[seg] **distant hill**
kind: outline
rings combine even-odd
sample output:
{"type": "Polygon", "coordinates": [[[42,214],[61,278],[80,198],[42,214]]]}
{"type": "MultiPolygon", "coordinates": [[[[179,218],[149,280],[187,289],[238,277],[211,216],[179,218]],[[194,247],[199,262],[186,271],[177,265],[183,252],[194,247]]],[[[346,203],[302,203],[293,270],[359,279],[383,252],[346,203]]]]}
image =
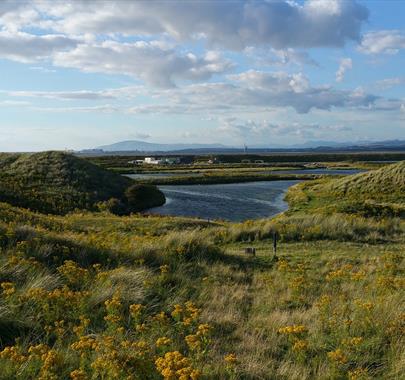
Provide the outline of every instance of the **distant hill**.
{"type": "MultiPolygon", "coordinates": [[[[244,152],[244,146],[229,146],[221,144],[163,144],[134,140],[130,140],[102,146],[92,149],[86,149],[77,153],[93,155],[101,155],[105,153],[135,153],[135,152],[152,154],[163,153],[186,154],[238,154],[244,152]]],[[[388,151],[405,151],[405,140],[371,141],[343,142],[325,141],[310,141],[300,144],[290,145],[288,146],[271,143],[256,145],[255,144],[248,146],[248,152],[256,154],[278,152],[339,152],[388,151]]]]}
{"type": "Polygon", "coordinates": [[[164,152],[181,150],[192,149],[207,149],[212,148],[216,149],[221,148],[227,148],[221,144],[167,144],[151,143],[142,141],[134,140],[130,141],[125,141],[116,143],[109,145],[101,146],[97,148],[107,152],[131,151],[150,152],[164,152]]]}
{"type": "Polygon", "coordinates": [[[27,208],[45,213],[64,214],[75,209],[94,209],[96,203],[114,198],[121,202],[125,202],[125,192],[134,183],[130,179],[104,169],[85,160],[63,152],[45,152],[32,154],[0,154],[0,201],[6,202],[16,206],[27,208]]]}

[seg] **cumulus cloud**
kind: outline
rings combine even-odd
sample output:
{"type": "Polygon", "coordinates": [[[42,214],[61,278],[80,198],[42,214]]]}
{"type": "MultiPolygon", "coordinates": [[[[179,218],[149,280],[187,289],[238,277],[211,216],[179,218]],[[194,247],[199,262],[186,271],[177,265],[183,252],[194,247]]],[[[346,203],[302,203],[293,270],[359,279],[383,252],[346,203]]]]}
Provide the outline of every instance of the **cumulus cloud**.
{"type": "Polygon", "coordinates": [[[290,48],[278,50],[273,48],[267,49],[257,48],[253,47],[249,47],[244,50],[247,54],[252,56],[259,64],[264,65],[273,65],[277,66],[294,65],[302,66],[305,65],[315,66],[319,66],[317,62],[313,59],[311,57],[306,51],[302,51],[290,48]]]}
{"type": "Polygon", "coordinates": [[[339,67],[336,73],[336,81],[338,82],[342,82],[344,79],[345,74],[347,70],[352,69],[352,59],[350,58],[344,58],[342,59],[341,59],[339,67]]]}
{"type": "Polygon", "coordinates": [[[88,72],[97,72],[128,75],[154,86],[165,88],[173,87],[184,81],[206,81],[229,70],[233,65],[218,52],[218,48],[244,51],[255,49],[271,52],[267,57],[269,63],[282,64],[316,65],[315,61],[302,48],[342,46],[349,40],[359,40],[361,27],[368,16],[368,10],[354,0],[309,0],[301,4],[285,0],[265,2],[247,1],[162,1],[125,1],[121,0],[97,2],[78,0],[71,2],[58,2],[46,0],[16,1],[5,0],[0,5],[0,57],[23,62],[47,60],[56,66],[74,68],[88,72]],[[202,54],[183,51],[180,47],[162,42],[162,39],[185,42],[203,42],[212,50],[202,54]],[[40,34],[32,30],[41,30],[40,34]]]}
{"type": "Polygon", "coordinates": [[[58,52],[75,47],[79,41],[62,35],[34,35],[22,32],[0,31],[0,58],[4,58],[22,62],[32,62],[43,59],[46,59],[56,52],[58,52]]]}
{"type": "Polygon", "coordinates": [[[76,68],[88,72],[100,72],[118,74],[124,74],[139,78],[149,84],[160,87],[174,87],[177,80],[191,80],[198,81],[210,79],[215,74],[219,74],[229,70],[232,66],[231,62],[225,59],[217,52],[209,51],[203,57],[198,57],[192,53],[181,53],[156,41],[139,41],[131,43],[123,43],[109,40],[98,44],[80,44],[75,49],[64,52],[59,52],[54,55],[53,62],[58,66],[76,68]]]}
{"type": "Polygon", "coordinates": [[[34,24],[39,24],[41,21],[41,17],[38,11],[32,2],[22,0],[18,1],[12,0],[2,0],[0,3],[0,30],[2,29],[10,31],[17,31],[24,27],[31,26],[34,24]]]}
{"type": "Polygon", "coordinates": [[[212,46],[218,46],[239,51],[248,46],[270,45],[278,50],[288,47],[301,47],[342,46],[349,40],[359,40],[361,27],[368,17],[368,10],[354,0],[309,0],[301,5],[291,1],[272,1],[268,2],[248,1],[205,1],[201,0],[189,1],[123,1],[119,0],[102,2],[76,1],[69,3],[40,1],[35,2],[37,10],[49,17],[45,25],[54,30],[72,34],[80,33],[138,35],[149,35],[166,34],[180,41],[195,39],[202,39],[212,46]]]}
{"type": "Polygon", "coordinates": [[[379,97],[359,91],[349,91],[337,90],[328,86],[312,86],[306,76],[301,73],[291,74],[281,72],[271,73],[252,70],[235,75],[228,76],[229,82],[195,84],[162,92],[154,95],[157,99],[170,100],[162,104],[155,104],[133,107],[131,113],[183,113],[214,112],[219,113],[236,112],[250,112],[254,113],[258,110],[268,110],[272,108],[280,108],[291,107],[299,113],[307,113],[312,109],[330,110],[334,107],[367,107],[376,101],[379,97]]]}
{"type": "Polygon", "coordinates": [[[268,140],[271,140],[275,137],[291,136],[303,139],[312,138],[321,138],[330,135],[330,133],[339,134],[352,131],[350,127],[342,125],[332,125],[304,124],[295,122],[291,123],[273,123],[266,120],[243,120],[236,118],[224,118],[220,120],[218,131],[230,135],[242,138],[245,141],[252,139],[256,141],[260,139],[266,144],[268,140]]]}
{"type": "MultiPolygon", "coordinates": [[[[80,91],[47,92],[43,91],[19,91],[5,92],[8,96],[38,98],[58,99],[75,101],[88,100],[100,101],[112,99],[119,102],[125,99],[127,103],[136,100],[136,105],[114,106],[105,107],[105,110],[135,114],[184,114],[203,115],[212,114],[251,113],[264,112],[291,107],[298,113],[307,113],[314,109],[323,110],[329,110],[343,107],[355,109],[397,109],[399,100],[393,99],[383,99],[359,89],[352,91],[336,89],[330,86],[314,86],[304,74],[300,73],[290,74],[282,72],[267,72],[251,70],[237,74],[228,76],[226,82],[215,82],[191,84],[180,87],[172,87],[164,89],[154,89],[141,85],[95,91],[84,90],[80,91]]],[[[84,111],[97,111],[95,107],[83,107],[84,111]]],[[[72,111],[72,106],[67,108],[72,111]]]]}
{"type": "Polygon", "coordinates": [[[397,30],[381,30],[383,31],[370,32],[365,34],[360,46],[359,47],[360,51],[366,54],[397,54],[400,50],[405,48],[405,33],[401,31],[397,30]]]}

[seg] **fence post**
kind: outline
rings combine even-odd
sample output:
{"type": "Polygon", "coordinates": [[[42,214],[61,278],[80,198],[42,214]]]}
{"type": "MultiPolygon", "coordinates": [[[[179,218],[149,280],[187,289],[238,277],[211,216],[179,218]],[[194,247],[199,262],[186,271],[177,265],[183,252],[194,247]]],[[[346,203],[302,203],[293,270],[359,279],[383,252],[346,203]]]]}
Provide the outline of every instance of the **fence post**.
{"type": "Polygon", "coordinates": [[[274,258],[277,258],[277,232],[275,231],[273,231],[273,250],[274,258]]]}

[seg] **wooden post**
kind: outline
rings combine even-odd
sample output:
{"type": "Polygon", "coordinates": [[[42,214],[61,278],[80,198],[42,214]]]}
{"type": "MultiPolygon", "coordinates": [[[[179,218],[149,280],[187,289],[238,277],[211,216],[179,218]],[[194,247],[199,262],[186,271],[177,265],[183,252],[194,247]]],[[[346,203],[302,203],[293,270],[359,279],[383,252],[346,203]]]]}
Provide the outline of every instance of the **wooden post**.
{"type": "Polygon", "coordinates": [[[251,255],[256,256],[256,248],[252,247],[248,247],[246,248],[245,249],[245,253],[248,254],[253,254],[251,255]]]}
{"type": "Polygon", "coordinates": [[[274,258],[278,257],[277,256],[277,232],[275,231],[273,231],[273,250],[274,258]]]}

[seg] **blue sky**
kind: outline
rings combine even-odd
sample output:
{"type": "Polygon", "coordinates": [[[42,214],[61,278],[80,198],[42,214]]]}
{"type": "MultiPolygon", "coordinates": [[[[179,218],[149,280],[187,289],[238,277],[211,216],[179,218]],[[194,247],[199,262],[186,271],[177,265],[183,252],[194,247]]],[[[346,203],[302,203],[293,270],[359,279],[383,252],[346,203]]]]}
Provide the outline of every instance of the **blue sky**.
{"type": "Polygon", "coordinates": [[[158,142],[221,143],[238,147],[242,144],[268,146],[299,144],[310,140],[335,141],[405,139],[405,1],[344,1],[334,0],[282,1],[71,1],[5,1],[0,2],[0,151],[28,151],[52,149],[82,149],[132,139],[158,142]]]}

